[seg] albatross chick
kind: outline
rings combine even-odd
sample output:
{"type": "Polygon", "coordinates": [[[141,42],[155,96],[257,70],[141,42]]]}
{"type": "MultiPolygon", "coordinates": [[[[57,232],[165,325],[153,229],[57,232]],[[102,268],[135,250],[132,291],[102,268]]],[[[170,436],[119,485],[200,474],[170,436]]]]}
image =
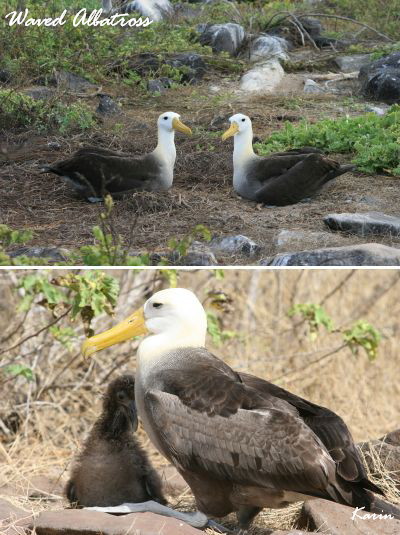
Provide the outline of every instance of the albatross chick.
{"type": "Polygon", "coordinates": [[[253,135],[251,119],[247,116],[242,114],[235,114],[230,119],[231,127],[222,135],[222,141],[234,136],[233,165],[234,169],[233,180],[233,188],[242,197],[261,203],[278,206],[294,204],[317,193],[324,184],[337,177],[355,168],[355,165],[341,165],[333,160],[326,158],[320,150],[312,147],[306,147],[285,152],[272,154],[267,157],[261,157],[255,154],[252,145],[253,135]]]}

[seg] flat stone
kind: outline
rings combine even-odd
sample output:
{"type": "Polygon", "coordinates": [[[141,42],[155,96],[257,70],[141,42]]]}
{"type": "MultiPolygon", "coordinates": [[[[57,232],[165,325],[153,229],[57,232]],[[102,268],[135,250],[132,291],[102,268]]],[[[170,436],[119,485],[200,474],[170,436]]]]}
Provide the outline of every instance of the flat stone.
{"type": "Polygon", "coordinates": [[[55,76],[55,81],[57,86],[64,90],[68,90],[72,92],[84,92],[88,90],[94,90],[98,87],[85,78],[81,76],[75,74],[68,71],[58,71],[55,76]]]}
{"type": "Polygon", "coordinates": [[[283,252],[290,250],[291,248],[310,247],[327,246],[332,240],[333,234],[328,232],[316,232],[305,230],[290,230],[282,229],[274,238],[274,245],[279,249],[283,250],[283,252]]]}
{"type": "Polygon", "coordinates": [[[260,261],[260,265],[285,266],[400,266],[400,249],[374,243],[363,244],[348,246],[326,248],[296,252],[290,252],[278,254],[274,257],[265,259],[260,261]]]}
{"type": "Polygon", "coordinates": [[[124,535],[128,534],[137,535],[200,535],[202,532],[178,520],[151,513],[135,513],[119,516],[94,511],[70,509],[70,510],[41,512],[35,520],[34,525],[37,535],[124,535]]]}
{"type": "MultiPolygon", "coordinates": [[[[313,499],[305,501],[302,511],[302,518],[310,523],[309,527],[319,532],[331,535],[398,535],[400,532],[400,521],[393,519],[365,519],[356,517],[352,519],[354,508],[321,499],[313,499]]],[[[357,514],[361,516],[366,513],[360,510],[357,514]]]]}
{"type": "Polygon", "coordinates": [[[225,52],[229,53],[231,56],[235,56],[238,52],[245,38],[245,30],[241,25],[234,23],[228,23],[224,24],[213,24],[202,27],[203,31],[200,36],[199,40],[202,45],[210,45],[214,53],[225,52]]]}
{"type": "Polygon", "coordinates": [[[6,500],[0,498],[0,531],[1,535],[21,535],[29,526],[32,522],[33,517],[32,513],[16,507],[6,500]]]}
{"type": "Polygon", "coordinates": [[[304,83],[304,90],[303,88],[304,93],[311,93],[318,94],[325,93],[325,90],[317,83],[314,80],[310,79],[306,79],[304,83]]]}
{"type": "Polygon", "coordinates": [[[341,71],[345,73],[358,71],[364,66],[369,64],[371,60],[371,54],[354,54],[356,55],[343,56],[339,56],[335,58],[335,63],[337,64],[341,71]]]}
{"type": "Polygon", "coordinates": [[[65,249],[61,249],[53,247],[27,246],[21,246],[8,253],[11,258],[14,258],[18,256],[26,256],[30,258],[42,258],[46,259],[50,262],[63,262],[68,260],[68,251],[65,249]]]}
{"type": "Polygon", "coordinates": [[[375,235],[380,235],[400,237],[400,218],[379,212],[368,212],[366,213],[354,213],[329,214],[322,219],[326,225],[331,229],[349,232],[360,236],[375,235]]]}
{"type": "Polygon", "coordinates": [[[264,93],[271,93],[279,84],[283,78],[285,73],[278,59],[274,58],[264,62],[258,63],[250,70],[242,76],[240,83],[240,89],[244,91],[264,93]]]}
{"type": "Polygon", "coordinates": [[[47,87],[45,86],[31,86],[33,87],[24,88],[21,92],[35,100],[47,100],[53,97],[55,93],[55,90],[47,87]]]}
{"type": "Polygon", "coordinates": [[[249,238],[245,236],[241,235],[233,235],[235,236],[216,237],[211,240],[208,244],[212,251],[217,252],[232,254],[243,255],[243,256],[252,257],[256,255],[260,252],[261,248],[259,245],[249,238]]]}

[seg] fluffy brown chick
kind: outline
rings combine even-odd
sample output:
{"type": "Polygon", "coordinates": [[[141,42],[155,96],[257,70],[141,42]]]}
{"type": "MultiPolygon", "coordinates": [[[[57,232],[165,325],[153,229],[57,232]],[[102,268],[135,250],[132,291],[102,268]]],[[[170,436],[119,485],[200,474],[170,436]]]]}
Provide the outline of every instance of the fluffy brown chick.
{"type": "Polygon", "coordinates": [[[71,504],[78,506],[115,506],[126,502],[137,503],[152,500],[162,504],[166,503],[162,490],[161,480],[151,464],[146,453],[141,446],[134,435],[138,424],[134,393],[134,375],[123,375],[110,383],[103,401],[103,411],[93,427],[84,445],[82,453],[75,459],[70,478],[65,489],[66,495],[71,504]]]}

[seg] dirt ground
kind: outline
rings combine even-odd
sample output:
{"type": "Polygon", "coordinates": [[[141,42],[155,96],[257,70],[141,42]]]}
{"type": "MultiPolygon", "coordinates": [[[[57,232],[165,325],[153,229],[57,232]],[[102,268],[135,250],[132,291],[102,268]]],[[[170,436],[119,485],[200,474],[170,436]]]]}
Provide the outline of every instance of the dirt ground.
{"type": "MultiPolygon", "coordinates": [[[[36,233],[31,245],[64,247],[69,250],[93,243],[92,227],[98,223],[102,206],[91,204],[76,198],[73,191],[56,176],[39,173],[40,165],[64,159],[80,146],[91,144],[137,154],[152,150],[156,143],[155,123],[159,114],[167,110],[179,112],[184,122],[193,128],[192,138],[177,134],[177,156],[173,189],[165,193],[141,193],[127,195],[124,199],[116,201],[112,218],[114,229],[124,237],[126,245],[131,254],[156,251],[167,252],[169,238],[186,236],[198,223],[207,226],[214,235],[244,234],[262,246],[259,256],[251,259],[238,257],[217,258],[221,264],[258,264],[260,259],[280,252],[378,241],[387,245],[400,245],[400,240],[390,237],[364,238],[328,231],[322,218],[329,213],[382,211],[387,214],[398,215],[398,178],[381,175],[367,175],[356,172],[345,174],[328,185],[312,200],[285,207],[263,207],[237,197],[232,188],[232,140],[221,142],[220,135],[228,125],[227,118],[235,112],[247,113],[253,120],[254,135],[260,140],[282,127],[286,120],[296,123],[304,118],[313,121],[326,117],[341,117],[365,112],[367,103],[361,99],[332,95],[305,95],[299,92],[299,77],[306,77],[306,73],[287,75],[287,84],[283,83],[275,96],[250,96],[228,90],[233,80],[208,79],[196,86],[171,89],[164,95],[124,99],[123,115],[111,120],[101,119],[95,130],[66,139],[55,135],[39,136],[30,132],[7,134],[0,142],[6,155],[0,168],[0,222],[18,229],[31,229],[36,233]],[[291,243],[277,243],[276,238],[281,230],[306,231],[305,235],[291,243]],[[48,142],[60,144],[59,150],[50,149],[48,142]],[[210,90],[215,83],[219,83],[219,89],[210,90]]],[[[335,155],[342,163],[350,160],[349,155],[335,155]]],[[[95,109],[98,99],[94,97],[91,103],[95,109]]]]}

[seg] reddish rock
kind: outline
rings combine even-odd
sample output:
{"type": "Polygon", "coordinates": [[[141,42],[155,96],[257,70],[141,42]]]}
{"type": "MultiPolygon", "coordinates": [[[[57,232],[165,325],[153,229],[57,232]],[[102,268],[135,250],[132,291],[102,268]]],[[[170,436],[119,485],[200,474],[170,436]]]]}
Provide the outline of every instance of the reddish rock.
{"type": "Polygon", "coordinates": [[[163,487],[166,494],[170,496],[178,496],[188,490],[189,486],[174,466],[171,465],[160,468],[158,471],[163,483],[163,487]]]}
{"type": "Polygon", "coordinates": [[[84,510],[71,510],[56,511],[52,512],[48,511],[40,513],[35,520],[34,525],[37,535],[125,535],[128,533],[132,535],[201,535],[203,532],[175,519],[170,518],[150,513],[136,513],[120,516],[116,516],[100,512],[84,510]]]}
{"type": "Polygon", "coordinates": [[[33,517],[32,513],[16,507],[6,500],[0,499],[0,535],[20,535],[25,533],[25,531],[32,522],[33,517]]]}
{"type": "Polygon", "coordinates": [[[308,522],[309,528],[324,533],[331,535],[400,535],[400,521],[393,519],[373,519],[361,518],[368,513],[364,511],[359,511],[354,515],[355,509],[329,501],[320,499],[312,499],[305,502],[302,511],[302,523],[308,522]]]}

